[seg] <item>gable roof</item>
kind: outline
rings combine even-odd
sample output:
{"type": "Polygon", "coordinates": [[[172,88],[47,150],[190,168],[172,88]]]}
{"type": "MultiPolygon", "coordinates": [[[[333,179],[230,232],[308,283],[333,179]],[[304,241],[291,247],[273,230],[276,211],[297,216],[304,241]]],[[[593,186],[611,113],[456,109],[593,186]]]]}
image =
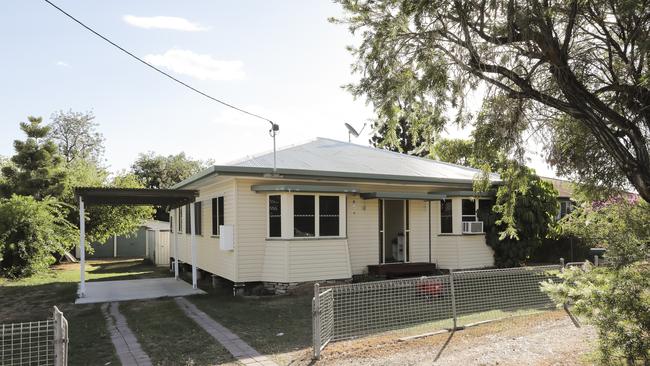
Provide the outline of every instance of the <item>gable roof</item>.
{"type": "MultiPolygon", "coordinates": [[[[406,182],[471,184],[480,170],[462,166],[366,146],[324,138],[317,138],[305,143],[277,150],[277,174],[284,175],[327,178],[402,181],[406,182]]],[[[273,153],[271,152],[234,162],[228,165],[215,166],[173,187],[180,188],[214,173],[234,175],[243,174],[273,174],[273,153]]],[[[498,175],[492,173],[491,180],[495,182],[499,181],[498,175]]]]}

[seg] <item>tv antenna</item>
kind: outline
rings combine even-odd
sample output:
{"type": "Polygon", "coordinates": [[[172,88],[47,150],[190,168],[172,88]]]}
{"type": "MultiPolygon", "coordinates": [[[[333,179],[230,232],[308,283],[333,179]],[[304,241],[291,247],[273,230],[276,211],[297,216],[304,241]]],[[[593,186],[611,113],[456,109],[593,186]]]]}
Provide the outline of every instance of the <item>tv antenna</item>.
{"type": "Polygon", "coordinates": [[[277,173],[277,169],[276,148],[276,136],[279,132],[279,125],[271,121],[268,122],[271,124],[271,129],[269,130],[269,134],[273,139],[273,173],[275,174],[277,173]]]}
{"type": "Polygon", "coordinates": [[[362,133],[365,128],[367,124],[368,123],[365,123],[360,131],[357,131],[353,126],[348,123],[344,123],[344,124],[348,131],[348,139],[350,143],[351,141],[351,137],[353,136],[356,138],[358,138],[360,134],[361,133],[362,133]]]}

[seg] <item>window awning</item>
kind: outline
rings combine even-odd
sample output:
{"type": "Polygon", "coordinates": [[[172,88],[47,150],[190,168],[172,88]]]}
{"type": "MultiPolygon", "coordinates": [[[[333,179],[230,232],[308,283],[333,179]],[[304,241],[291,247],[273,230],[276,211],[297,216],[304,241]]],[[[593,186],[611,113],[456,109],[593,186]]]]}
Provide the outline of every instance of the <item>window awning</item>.
{"type": "Polygon", "coordinates": [[[463,191],[439,191],[435,192],[428,192],[431,194],[442,194],[446,196],[447,197],[491,197],[494,195],[493,194],[489,192],[485,192],[463,191]]]}
{"type": "Polygon", "coordinates": [[[251,186],[251,190],[255,192],[304,192],[317,193],[321,192],[330,193],[359,193],[359,188],[347,186],[325,185],[289,184],[279,184],[277,185],[255,185],[251,186]]]}
{"type": "Polygon", "coordinates": [[[82,198],[86,206],[97,205],[152,205],[169,206],[173,208],[179,207],[194,202],[199,193],[197,190],[155,189],[133,188],[90,187],[78,187],[74,189],[76,199],[82,198]]]}
{"type": "Polygon", "coordinates": [[[443,194],[424,193],[406,192],[364,192],[359,195],[364,199],[397,199],[402,200],[406,199],[415,200],[421,200],[430,201],[439,200],[443,200],[447,197],[443,194]]]}

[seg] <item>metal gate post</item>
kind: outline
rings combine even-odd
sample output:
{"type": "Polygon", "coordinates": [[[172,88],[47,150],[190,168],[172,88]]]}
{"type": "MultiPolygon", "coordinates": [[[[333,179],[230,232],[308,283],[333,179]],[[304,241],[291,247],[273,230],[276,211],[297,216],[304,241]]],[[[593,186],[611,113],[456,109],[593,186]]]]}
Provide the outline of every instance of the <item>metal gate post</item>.
{"type": "Polygon", "coordinates": [[[53,341],[54,355],[54,366],[67,366],[67,332],[66,321],[61,311],[54,305],[53,312],[53,332],[54,337],[53,341]]]}
{"type": "Polygon", "coordinates": [[[452,312],[453,320],[453,329],[451,330],[456,330],[457,328],[457,316],[456,301],[455,292],[454,277],[454,273],[453,269],[450,269],[449,272],[450,283],[451,299],[452,312]]]}
{"type": "Polygon", "coordinates": [[[321,312],[320,307],[320,298],[319,283],[314,283],[314,296],[312,304],[312,313],[313,335],[313,358],[316,360],[320,358],[321,345],[320,328],[321,330],[320,321],[320,316],[321,312]]]}

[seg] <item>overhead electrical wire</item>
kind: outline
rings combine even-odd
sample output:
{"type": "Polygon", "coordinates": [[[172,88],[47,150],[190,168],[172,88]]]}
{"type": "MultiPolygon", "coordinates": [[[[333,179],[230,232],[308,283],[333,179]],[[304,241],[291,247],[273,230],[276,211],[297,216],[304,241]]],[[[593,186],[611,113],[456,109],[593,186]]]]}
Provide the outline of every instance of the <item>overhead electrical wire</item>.
{"type": "Polygon", "coordinates": [[[189,89],[207,98],[220,104],[240,112],[268,122],[272,124],[272,130],[276,124],[269,119],[257,114],[250,112],[224,101],[214,97],[182,81],[142,59],[134,54],[88,26],[49,0],[43,0],[57,10],[95,35],[134,59],[172,80],[189,89]]]}

